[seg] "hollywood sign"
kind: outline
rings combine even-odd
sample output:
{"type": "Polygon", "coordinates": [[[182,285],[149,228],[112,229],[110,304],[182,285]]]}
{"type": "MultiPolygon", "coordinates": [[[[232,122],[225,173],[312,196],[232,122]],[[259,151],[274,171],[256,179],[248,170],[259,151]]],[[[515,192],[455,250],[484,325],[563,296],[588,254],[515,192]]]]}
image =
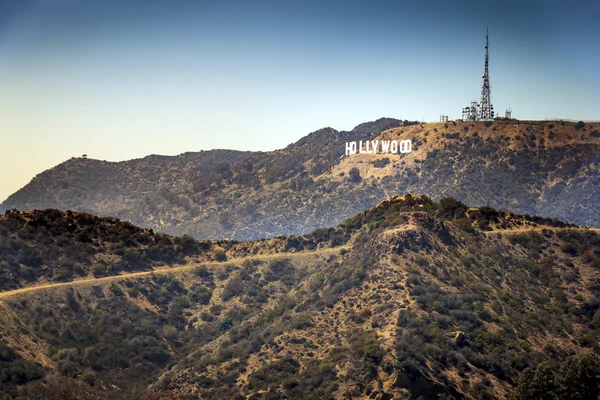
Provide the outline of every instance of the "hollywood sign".
{"type": "Polygon", "coordinates": [[[403,140],[399,141],[395,140],[367,140],[369,141],[347,142],[345,144],[345,155],[364,154],[404,154],[412,152],[412,140],[403,140]]]}

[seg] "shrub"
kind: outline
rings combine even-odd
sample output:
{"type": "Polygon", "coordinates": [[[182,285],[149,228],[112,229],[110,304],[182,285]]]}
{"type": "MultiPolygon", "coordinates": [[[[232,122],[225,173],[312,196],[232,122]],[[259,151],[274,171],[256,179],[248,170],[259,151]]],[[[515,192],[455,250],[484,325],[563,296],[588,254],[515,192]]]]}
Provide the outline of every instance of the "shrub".
{"type": "Polygon", "coordinates": [[[109,290],[110,290],[111,293],[116,296],[123,296],[123,292],[116,284],[112,283],[109,290]]]}
{"type": "Polygon", "coordinates": [[[207,278],[211,277],[211,274],[206,267],[207,266],[201,265],[194,269],[194,272],[198,277],[203,278],[207,278]]]}
{"type": "Polygon", "coordinates": [[[228,282],[224,288],[221,296],[224,301],[226,301],[233,297],[238,296],[244,292],[244,283],[240,276],[236,276],[228,281],[228,282]]]}
{"type": "Polygon", "coordinates": [[[270,281],[275,281],[280,280],[289,285],[293,284],[295,270],[291,264],[289,259],[277,259],[269,262],[268,266],[268,270],[264,278],[270,281]]]}
{"type": "Polygon", "coordinates": [[[216,261],[218,261],[223,262],[227,260],[227,256],[224,250],[222,249],[216,249],[214,252],[214,257],[216,261]]]}
{"type": "Polygon", "coordinates": [[[205,305],[209,303],[212,296],[212,291],[208,288],[202,285],[194,285],[191,290],[188,296],[189,300],[193,302],[205,305]]]}
{"type": "Polygon", "coordinates": [[[197,249],[197,245],[195,240],[189,235],[185,234],[178,240],[181,246],[183,253],[187,254],[191,254],[195,253],[197,249]]]}
{"type": "Polygon", "coordinates": [[[178,332],[177,328],[171,325],[168,325],[164,327],[163,332],[166,338],[170,340],[176,340],[178,336],[178,332]]]}
{"type": "Polygon", "coordinates": [[[350,169],[349,174],[349,178],[351,182],[357,183],[361,181],[362,179],[360,172],[357,167],[354,167],[350,169]]]}
{"type": "Polygon", "coordinates": [[[129,248],[125,251],[124,255],[125,259],[130,263],[130,265],[135,267],[137,266],[141,266],[145,260],[145,256],[142,251],[139,250],[134,248],[129,248]]]}
{"type": "Polygon", "coordinates": [[[577,249],[575,245],[569,242],[562,242],[560,246],[561,250],[567,254],[573,256],[577,254],[577,249]]]}
{"type": "Polygon", "coordinates": [[[391,163],[390,159],[387,157],[384,158],[375,160],[374,162],[373,160],[373,164],[375,168],[382,168],[391,163]]]}
{"type": "Polygon", "coordinates": [[[38,267],[42,265],[42,259],[38,251],[32,247],[24,245],[20,250],[18,259],[20,263],[33,267],[38,267]]]}
{"type": "Polygon", "coordinates": [[[438,204],[439,206],[438,215],[443,218],[452,219],[459,219],[465,217],[465,212],[469,209],[466,205],[459,201],[453,198],[449,197],[445,197],[440,200],[438,204]]]}
{"type": "Polygon", "coordinates": [[[107,270],[105,265],[98,263],[97,263],[93,265],[91,269],[92,274],[96,277],[98,277],[106,274],[107,270]]]}
{"type": "Polygon", "coordinates": [[[285,358],[264,366],[252,373],[249,377],[249,382],[248,387],[252,390],[267,389],[272,385],[276,385],[288,378],[296,376],[299,370],[299,363],[295,360],[291,358],[285,358]]]}
{"type": "Polygon", "coordinates": [[[231,328],[233,326],[233,322],[231,318],[232,317],[226,316],[220,320],[217,324],[217,328],[220,332],[224,332],[231,328]]]}

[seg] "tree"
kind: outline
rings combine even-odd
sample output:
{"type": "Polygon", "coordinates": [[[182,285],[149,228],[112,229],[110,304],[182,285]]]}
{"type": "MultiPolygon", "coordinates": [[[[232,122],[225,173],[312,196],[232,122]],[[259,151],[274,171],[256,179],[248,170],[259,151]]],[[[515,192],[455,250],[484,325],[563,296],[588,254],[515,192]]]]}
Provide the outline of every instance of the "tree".
{"type": "Polygon", "coordinates": [[[559,374],[561,386],[560,395],[560,399],[571,400],[597,400],[600,394],[600,364],[597,358],[591,353],[579,353],[568,358],[562,363],[559,374]]]}
{"type": "Polygon", "coordinates": [[[536,400],[540,399],[583,400],[597,400],[600,394],[600,363],[597,357],[591,353],[581,353],[572,356],[563,361],[557,374],[548,360],[544,361],[534,368],[526,368],[518,378],[516,391],[511,395],[511,400],[536,400]]]}
{"type": "Polygon", "coordinates": [[[547,361],[543,361],[538,365],[531,381],[531,384],[534,390],[534,398],[553,399],[557,399],[558,383],[551,363],[547,361]]]}
{"type": "Polygon", "coordinates": [[[181,246],[181,250],[182,250],[184,254],[190,255],[196,252],[197,248],[197,245],[195,240],[190,235],[186,234],[184,234],[179,240],[181,246]]]}
{"type": "Polygon", "coordinates": [[[439,208],[438,215],[444,218],[452,219],[456,219],[465,218],[465,212],[469,209],[466,205],[459,201],[453,198],[449,197],[444,197],[439,202],[439,208]]]}
{"type": "Polygon", "coordinates": [[[124,258],[128,261],[131,266],[136,267],[140,267],[145,265],[147,261],[147,255],[143,250],[136,248],[131,247],[126,249],[124,254],[124,258]]]}
{"type": "Polygon", "coordinates": [[[360,171],[355,167],[354,167],[350,169],[349,173],[350,181],[353,182],[357,183],[361,181],[362,179],[360,175],[360,171]]]}

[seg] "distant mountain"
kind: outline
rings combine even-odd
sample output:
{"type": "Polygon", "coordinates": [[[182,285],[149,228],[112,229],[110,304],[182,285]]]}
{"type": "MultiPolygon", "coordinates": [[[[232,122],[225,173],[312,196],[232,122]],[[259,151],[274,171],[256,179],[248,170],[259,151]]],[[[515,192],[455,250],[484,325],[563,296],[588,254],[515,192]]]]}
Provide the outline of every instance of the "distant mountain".
{"type": "Polygon", "coordinates": [[[186,186],[200,176],[205,176],[213,172],[236,165],[256,153],[227,150],[212,150],[193,153],[185,153],[178,156],[169,156],[151,155],[143,158],[120,162],[110,162],[84,158],[73,158],[34,177],[30,183],[4,201],[2,207],[8,209],[17,208],[21,210],[55,208],[65,210],[88,212],[100,215],[117,217],[150,201],[157,196],[164,196],[180,187],[186,186]]]}
{"type": "Polygon", "coordinates": [[[494,122],[456,122],[425,124],[386,118],[360,125],[349,132],[339,132],[331,128],[321,129],[280,150],[262,153],[245,153],[221,151],[194,153],[173,157],[151,156],[141,160],[113,163],[82,159],[73,159],[39,175],[29,184],[3,202],[6,208],[49,208],[69,209],[119,217],[140,226],[175,235],[189,234],[197,238],[251,239],[305,233],[317,228],[334,225],[394,194],[423,193],[435,199],[451,196],[476,206],[488,205],[516,212],[557,218],[582,225],[600,226],[600,123],[498,121],[494,122]],[[346,141],[384,140],[385,139],[412,139],[413,153],[406,155],[362,154],[344,157],[346,141]],[[360,176],[350,176],[351,168],[357,168],[360,176]]]}
{"type": "MultiPolygon", "coordinates": [[[[318,230],[308,235],[247,242],[204,242],[166,237],[173,246],[173,262],[152,266],[141,272],[121,270],[118,276],[86,277],[52,286],[45,277],[30,279],[25,289],[0,289],[0,395],[23,399],[171,399],[204,398],[227,399],[508,399],[596,399],[599,393],[600,281],[600,235],[597,230],[577,227],[560,221],[512,214],[488,207],[472,208],[447,197],[436,203],[425,196],[394,196],[332,228],[318,230]],[[222,249],[220,260],[208,261],[222,249]]],[[[42,266],[79,248],[99,259],[120,261],[118,249],[145,257],[151,253],[152,233],[111,219],[92,219],[86,215],[54,212],[12,214],[4,218],[2,237],[8,237],[8,246],[0,250],[0,266],[9,276],[25,269],[22,248],[28,245],[46,258],[42,266]],[[57,229],[76,238],[89,226],[88,240],[77,241],[65,252],[46,230],[57,229]]]]}

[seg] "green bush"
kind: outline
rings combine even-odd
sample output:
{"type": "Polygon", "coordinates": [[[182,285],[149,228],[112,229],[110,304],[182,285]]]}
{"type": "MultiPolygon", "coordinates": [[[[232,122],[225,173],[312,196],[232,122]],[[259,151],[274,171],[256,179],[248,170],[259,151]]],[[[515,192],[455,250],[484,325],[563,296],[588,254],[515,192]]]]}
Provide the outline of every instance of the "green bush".
{"type": "Polygon", "coordinates": [[[93,265],[91,269],[92,274],[96,277],[99,277],[104,275],[107,273],[107,269],[105,265],[98,263],[97,263],[93,265]]]}
{"type": "Polygon", "coordinates": [[[443,218],[450,219],[460,219],[465,218],[465,212],[469,209],[466,205],[459,201],[450,197],[446,197],[441,199],[438,203],[438,215],[443,218]]]}
{"type": "Polygon", "coordinates": [[[233,326],[233,321],[231,317],[227,316],[226,316],[220,320],[217,324],[217,327],[218,331],[223,332],[227,331],[229,329],[233,326]]]}
{"type": "Polygon", "coordinates": [[[244,282],[240,276],[235,276],[229,280],[223,290],[221,297],[224,301],[226,301],[233,297],[238,296],[244,292],[245,286],[244,282]]]}
{"type": "Polygon", "coordinates": [[[216,261],[218,261],[223,262],[227,260],[227,256],[224,250],[222,249],[216,249],[214,252],[214,257],[216,261]]]}
{"type": "Polygon", "coordinates": [[[249,376],[248,385],[249,389],[254,391],[267,389],[272,386],[278,386],[282,382],[297,375],[300,365],[297,361],[291,358],[283,358],[285,359],[278,360],[262,367],[249,376]]]}
{"type": "Polygon", "coordinates": [[[389,158],[388,157],[384,157],[386,158],[377,159],[371,163],[373,164],[375,168],[383,168],[391,162],[389,158]]]}
{"type": "Polygon", "coordinates": [[[361,181],[362,180],[359,169],[355,167],[354,167],[350,169],[349,174],[349,180],[352,182],[357,183],[361,181]]]}
{"type": "Polygon", "coordinates": [[[191,287],[188,297],[191,302],[197,303],[205,305],[209,303],[212,296],[212,291],[204,285],[195,285],[191,287]]]}

